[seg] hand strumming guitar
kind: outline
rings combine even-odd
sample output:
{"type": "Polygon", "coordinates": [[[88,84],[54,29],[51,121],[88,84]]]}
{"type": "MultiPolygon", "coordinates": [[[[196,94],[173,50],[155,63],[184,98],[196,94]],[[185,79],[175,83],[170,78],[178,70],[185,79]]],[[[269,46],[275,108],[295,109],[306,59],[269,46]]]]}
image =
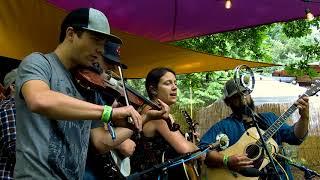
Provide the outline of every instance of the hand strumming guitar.
{"type": "Polygon", "coordinates": [[[253,167],[253,161],[249,159],[246,155],[231,155],[233,156],[229,156],[227,165],[230,170],[238,171],[242,168],[246,168],[253,167]]]}

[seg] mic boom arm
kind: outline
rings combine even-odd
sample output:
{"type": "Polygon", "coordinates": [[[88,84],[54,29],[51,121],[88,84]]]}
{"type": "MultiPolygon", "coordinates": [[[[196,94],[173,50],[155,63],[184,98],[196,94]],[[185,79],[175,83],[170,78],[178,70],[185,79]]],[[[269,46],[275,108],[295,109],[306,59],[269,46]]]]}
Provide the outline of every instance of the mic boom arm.
{"type": "Polygon", "coordinates": [[[199,147],[199,149],[195,151],[186,154],[167,161],[163,163],[156,165],[155,165],[151,168],[144,170],[145,171],[135,173],[129,176],[128,175],[128,179],[133,180],[137,180],[144,179],[156,176],[162,172],[163,171],[167,169],[183,163],[190,160],[194,159],[210,150],[217,149],[224,145],[229,143],[229,137],[225,135],[213,143],[205,146],[199,147]]]}
{"type": "Polygon", "coordinates": [[[276,158],[277,157],[280,159],[282,159],[289,163],[288,164],[293,166],[305,172],[305,179],[311,179],[316,176],[320,177],[320,174],[313,170],[309,169],[306,167],[293,161],[293,160],[288,157],[285,156],[281,154],[276,154],[276,158]]]}

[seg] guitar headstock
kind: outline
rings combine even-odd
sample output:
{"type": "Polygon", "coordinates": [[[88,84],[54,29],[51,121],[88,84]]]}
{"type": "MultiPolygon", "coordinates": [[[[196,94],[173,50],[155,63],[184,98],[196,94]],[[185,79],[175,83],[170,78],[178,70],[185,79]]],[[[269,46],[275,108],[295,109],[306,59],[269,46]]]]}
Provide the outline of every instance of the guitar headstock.
{"type": "Polygon", "coordinates": [[[320,80],[316,80],[314,81],[316,82],[312,83],[311,88],[308,89],[305,93],[306,96],[312,96],[316,94],[316,93],[320,91],[320,80]]]}
{"type": "Polygon", "coordinates": [[[182,113],[187,123],[190,127],[193,125],[193,122],[189,114],[184,110],[183,109],[182,113]]]}

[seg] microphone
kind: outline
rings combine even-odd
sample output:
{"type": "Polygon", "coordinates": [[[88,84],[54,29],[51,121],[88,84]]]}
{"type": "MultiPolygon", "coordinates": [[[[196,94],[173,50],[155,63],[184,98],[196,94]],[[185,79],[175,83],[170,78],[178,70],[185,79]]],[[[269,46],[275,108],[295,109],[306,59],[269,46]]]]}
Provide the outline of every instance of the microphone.
{"type": "Polygon", "coordinates": [[[218,149],[222,150],[226,149],[229,145],[229,139],[227,135],[225,134],[218,134],[216,138],[216,142],[213,143],[209,145],[209,149],[211,150],[215,150],[214,149],[216,150],[218,149]]]}

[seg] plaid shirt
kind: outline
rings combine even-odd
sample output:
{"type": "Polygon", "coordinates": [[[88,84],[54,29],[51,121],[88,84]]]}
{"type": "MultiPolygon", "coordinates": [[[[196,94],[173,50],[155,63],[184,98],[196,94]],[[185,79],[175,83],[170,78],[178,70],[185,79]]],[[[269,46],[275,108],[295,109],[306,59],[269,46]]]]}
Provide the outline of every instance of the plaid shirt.
{"type": "Polygon", "coordinates": [[[16,132],[16,121],[15,123],[16,114],[15,101],[13,97],[10,97],[0,102],[0,120],[1,118],[0,125],[0,159],[0,179],[4,179],[5,180],[9,179],[13,179],[13,174],[15,162],[15,154],[16,132]]]}

